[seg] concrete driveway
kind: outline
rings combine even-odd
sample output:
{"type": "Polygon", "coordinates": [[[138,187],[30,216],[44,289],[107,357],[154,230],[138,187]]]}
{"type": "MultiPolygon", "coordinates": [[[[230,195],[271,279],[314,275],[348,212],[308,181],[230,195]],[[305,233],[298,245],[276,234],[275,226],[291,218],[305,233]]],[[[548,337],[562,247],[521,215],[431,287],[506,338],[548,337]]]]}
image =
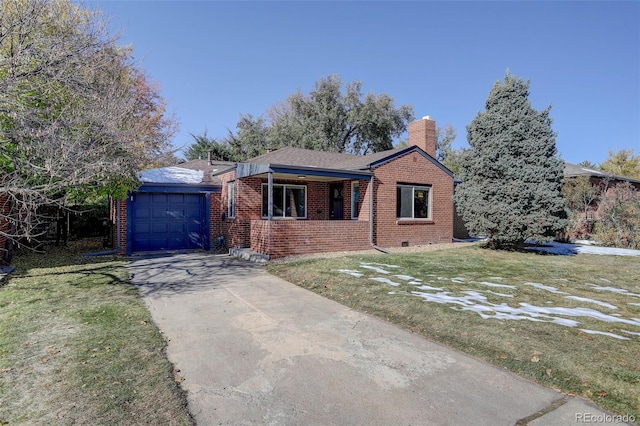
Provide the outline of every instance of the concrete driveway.
{"type": "Polygon", "coordinates": [[[188,392],[189,407],[199,425],[511,425],[518,424],[559,425],[606,422],[605,413],[579,399],[570,398],[372,317],[357,312],[266,273],[261,266],[224,256],[198,252],[194,253],[133,258],[130,264],[130,274],[152,314],[154,320],[168,340],[168,356],[185,380],[182,385],[188,392]]]}

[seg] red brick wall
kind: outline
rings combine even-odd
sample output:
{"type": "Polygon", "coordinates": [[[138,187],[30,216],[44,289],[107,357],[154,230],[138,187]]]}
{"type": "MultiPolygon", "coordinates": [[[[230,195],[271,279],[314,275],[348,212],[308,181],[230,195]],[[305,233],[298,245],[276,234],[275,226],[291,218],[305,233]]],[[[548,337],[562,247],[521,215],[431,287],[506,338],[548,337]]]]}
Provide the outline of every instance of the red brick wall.
{"type": "Polygon", "coordinates": [[[268,221],[264,220],[251,220],[251,250],[267,254],[272,258],[276,258],[290,255],[337,251],[350,251],[370,248],[369,241],[369,222],[357,220],[334,220],[330,221],[298,220],[285,220],[268,221]],[[271,228],[271,241],[269,241],[269,228],[271,228]]]}
{"type": "Polygon", "coordinates": [[[109,217],[112,224],[112,234],[113,248],[119,248],[117,254],[122,255],[126,255],[126,245],[127,241],[126,237],[127,219],[127,200],[118,200],[110,199],[109,208],[109,217]],[[120,204],[120,243],[119,247],[116,247],[118,241],[117,234],[118,230],[117,213],[117,205],[120,204]]]}
{"type": "MultiPolygon", "coordinates": [[[[234,248],[251,247],[255,240],[253,235],[263,231],[252,229],[251,221],[262,220],[262,184],[268,181],[264,178],[246,177],[236,181],[236,218],[227,218],[222,225],[222,232],[225,236],[228,246],[234,248]]],[[[274,179],[274,184],[290,184],[306,186],[307,190],[307,218],[298,221],[329,221],[329,182],[274,179]]],[[[228,204],[228,187],[227,183],[235,179],[235,171],[220,176],[222,183],[222,190],[220,208],[222,212],[227,212],[228,204]]],[[[360,220],[368,220],[368,203],[365,199],[368,184],[368,180],[360,180],[360,220]]],[[[344,201],[343,212],[345,220],[351,220],[351,181],[344,181],[344,201]]],[[[255,237],[259,240],[263,237],[255,237]]],[[[280,220],[275,218],[274,222],[280,220]]],[[[290,221],[294,219],[286,219],[290,221]]]]}
{"type": "Polygon", "coordinates": [[[417,146],[434,158],[436,158],[436,122],[430,119],[424,118],[423,119],[415,121],[409,124],[408,129],[408,144],[411,146],[417,146]]]}
{"type": "Polygon", "coordinates": [[[388,247],[400,246],[407,242],[409,246],[436,243],[451,242],[453,229],[453,178],[417,152],[412,152],[380,166],[375,169],[375,183],[376,191],[374,213],[374,241],[377,246],[388,247]],[[431,219],[398,219],[396,212],[396,189],[398,183],[406,183],[431,186],[431,219]]]}

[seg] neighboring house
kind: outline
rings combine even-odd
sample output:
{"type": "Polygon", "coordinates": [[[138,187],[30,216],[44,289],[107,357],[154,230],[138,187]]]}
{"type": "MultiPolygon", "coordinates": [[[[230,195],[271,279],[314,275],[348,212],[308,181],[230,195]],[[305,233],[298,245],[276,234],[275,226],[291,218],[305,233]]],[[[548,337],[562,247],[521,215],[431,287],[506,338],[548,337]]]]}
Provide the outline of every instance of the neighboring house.
{"type": "Polygon", "coordinates": [[[564,175],[565,178],[569,178],[583,176],[587,176],[593,185],[600,185],[606,182],[609,183],[622,183],[627,182],[634,186],[638,190],[640,191],[640,179],[630,178],[588,168],[565,162],[564,175]]]}
{"type": "Polygon", "coordinates": [[[362,156],[308,150],[290,147],[280,149],[241,163],[186,163],[174,168],[157,169],[142,173],[143,186],[131,195],[125,205],[120,203],[121,217],[127,226],[120,225],[120,246],[122,252],[142,251],[175,248],[199,248],[208,249],[215,238],[223,237],[230,248],[247,248],[274,258],[298,254],[332,251],[346,251],[380,247],[409,246],[452,241],[453,227],[453,174],[435,159],[436,135],[434,121],[426,117],[409,125],[409,146],[362,156]],[[159,177],[163,173],[192,176],[175,179],[159,177]],[[179,171],[187,168],[200,170],[202,174],[179,171]],[[179,236],[172,237],[172,228],[179,236]],[[156,218],[162,223],[156,227],[156,218]],[[179,222],[182,226],[171,227],[179,222]]]}

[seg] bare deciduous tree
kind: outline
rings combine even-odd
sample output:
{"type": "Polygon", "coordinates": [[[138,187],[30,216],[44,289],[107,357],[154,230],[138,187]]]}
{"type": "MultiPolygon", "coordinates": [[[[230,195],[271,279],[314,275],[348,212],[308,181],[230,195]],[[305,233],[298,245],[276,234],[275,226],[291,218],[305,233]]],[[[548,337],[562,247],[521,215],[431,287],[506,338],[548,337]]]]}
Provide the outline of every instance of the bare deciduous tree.
{"type": "Polygon", "coordinates": [[[43,222],[42,207],[51,205],[65,210],[70,204],[96,194],[122,195],[136,185],[135,172],[145,166],[153,163],[159,154],[167,150],[170,137],[175,130],[175,120],[165,117],[164,105],[156,87],[146,81],[144,74],[133,62],[131,51],[117,46],[117,38],[110,35],[100,12],[86,9],[67,0],[0,0],[0,194],[7,196],[10,206],[0,218],[6,224],[0,235],[14,241],[21,238],[38,239],[39,225],[43,222]]]}

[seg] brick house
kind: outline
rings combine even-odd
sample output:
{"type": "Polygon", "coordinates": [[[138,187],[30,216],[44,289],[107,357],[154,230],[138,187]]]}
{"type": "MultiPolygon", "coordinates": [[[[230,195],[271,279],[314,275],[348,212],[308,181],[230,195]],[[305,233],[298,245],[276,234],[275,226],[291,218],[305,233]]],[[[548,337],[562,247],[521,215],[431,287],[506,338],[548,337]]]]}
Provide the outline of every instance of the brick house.
{"type": "Polygon", "coordinates": [[[425,118],[409,124],[409,146],[362,156],[308,150],[290,147],[280,149],[238,164],[234,168],[214,174],[221,180],[222,231],[229,247],[246,247],[274,258],[290,255],[329,251],[345,251],[381,247],[409,246],[442,242],[451,242],[453,229],[453,174],[435,159],[436,138],[435,121],[425,118]]]}
{"type": "Polygon", "coordinates": [[[118,207],[112,207],[112,218],[120,217],[120,252],[129,254],[133,251],[171,248],[172,227],[183,236],[175,239],[175,248],[209,248],[222,237],[229,248],[247,248],[274,258],[298,254],[332,251],[346,251],[380,247],[409,246],[452,241],[453,225],[453,174],[435,159],[436,139],[435,122],[426,117],[409,124],[408,146],[362,156],[286,147],[240,163],[188,162],[171,169],[186,168],[203,172],[202,176],[174,183],[153,177],[118,207]],[[160,218],[160,224],[154,223],[155,218],[160,218]],[[156,233],[161,236],[154,241],[156,233]]]}

